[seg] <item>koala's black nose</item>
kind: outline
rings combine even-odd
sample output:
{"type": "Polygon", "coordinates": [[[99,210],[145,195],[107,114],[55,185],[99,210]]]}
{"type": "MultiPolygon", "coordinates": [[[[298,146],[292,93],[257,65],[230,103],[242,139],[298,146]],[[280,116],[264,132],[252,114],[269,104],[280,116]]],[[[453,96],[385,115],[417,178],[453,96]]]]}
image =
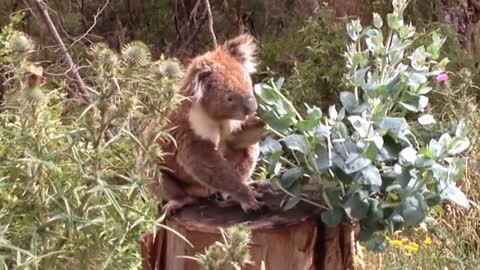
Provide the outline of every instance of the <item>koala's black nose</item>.
{"type": "Polygon", "coordinates": [[[248,114],[254,113],[257,109],[257,105],[255,97],[249,97],[244,100],[244,106],[248,114]]]}

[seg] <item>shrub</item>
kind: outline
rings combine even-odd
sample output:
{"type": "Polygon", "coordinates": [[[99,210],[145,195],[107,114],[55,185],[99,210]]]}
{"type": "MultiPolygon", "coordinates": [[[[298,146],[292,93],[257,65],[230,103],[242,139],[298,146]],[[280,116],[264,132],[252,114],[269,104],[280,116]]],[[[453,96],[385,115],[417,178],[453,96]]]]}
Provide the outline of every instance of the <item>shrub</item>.
{"type": "Polygon", "coordinates": [[[347,33],[351,41],[346,51],[347,69],[345,77],[353,91],[340,92],[341,110],[331,105],[326,116],[317,107],[307,106],[307,114],[303,115],[280,91],[283,84],[283,79],[255,85],[256,92],[263,102],[261,115],[275,136],[268,137],[261,143],[261,151],[268,165],[268,170],[277,187],[283,190],[289,195],[284,207],[290,208],[303,199],[326,209],[322,214],[322,221],[331,227],[343,222],[354,222],[361,228],[360,239],[367,242],[369,247],[384,250],[385,243],[381,232],[388,228],[391,232],[418,225],[427,228],[431,220],[429,214],[446,199],[468,208],[470,203],[455,182],[462,177],[465,159],[461,154],[469,147],[465,122],[460,121],[453,136],[447,133],[426,142],[418,139],[419,130],[436,122],[433,116],[424,112],[428,104],[427,94],[444,83],[446,75],[444,70],[449,59],[440,59],[440,49],[445,40],[436,32],[431,33],[429,45],[412,48],[418,36],[414,27],[403,22],[403,13],[407,5],[405,0],[393,1],[393,12],[388,14],[385,23],[378,14],[373,13],[373,27],[364,28],[357,19],[347,24],[347,33]]]}
{"type": "Polygon", "coordinates": [[[317,19],[309,19],[302,23],[300,27],[295,24],[271,41],[265,40],[261,53],[261,58],[265,65],[288,78],[285,85],[285,94],[302,113],[304,103],[322,107],[328,106],[343,87],[343,58],[342,54],[347,37],[343,30],[345,25],[344,21],[337,20],[333,9],[329,7],[323,7],[317,19]]]}
{"type": "Polygon", "coordinates": [[[2,66],[2,74],[6,79],[5,101],[0,114],[0,264],[3,269],[65,269],[65,264],[70,269],[137,269],[141,266],[139,238],[145,231],[154,229],[160,223],[155,217],[157,213],[157,203],[148,196],[144,188],[143,169],[164,154],[153,145],[141,140],[140,134],[146,122],[155,120],[159,122],[158,136],[167,136],[161,124],[165,116],[175,105],[178,100],[175,89],[182,68],[172,59],[161,59],[152,63],[148,47],[139,42],[129,43],[119,55],[102,44],[96,44],[90,50],[89,65],[84,68],[85,79],[88,83],[94,103],[80,106],[77,100],[68,99],[66,82],[53,79],[45,80],[42,69],[31,60],[30,54],[35,48],[32,40],[20,31],[13,34],[0,35],[1,44],[2,66]]]}

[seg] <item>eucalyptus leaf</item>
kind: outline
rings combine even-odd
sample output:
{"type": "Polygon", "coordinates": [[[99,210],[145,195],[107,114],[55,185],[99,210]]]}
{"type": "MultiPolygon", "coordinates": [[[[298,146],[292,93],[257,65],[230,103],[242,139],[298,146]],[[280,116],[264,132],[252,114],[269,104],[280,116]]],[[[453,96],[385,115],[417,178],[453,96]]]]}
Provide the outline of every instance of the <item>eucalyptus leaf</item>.
{"type": "Polygon", "coordinates": [[[396,213],[394,214],[389,218],[394,222],[397,223],[404,223],[405,221],[404,219],[400,214],[396,213]]]}
{"type": "Polygon", "coordinates": [[[429,168],[435,164],[434,160],[433,160],[430,158],[426,157],[422,155],[420,155],[415,161],[415,167],[420,168],[429,168]]]}
{"type": "Polygon", "coordinates": [[[311,118],[321,118],[322,114],[322,112],[318,107],[314,107],[312,108],[308,108],[307,113],[310,119],[311,118]]]}
{"type": "Polygon", "coordinates": [[[294,196],[289,197],[287,201],[283,207],[284,210],[288,210],[291,209],[297,205],[301,200],[301,185],[298,181],[294,183],[288,191],[294,196]]]}
{"type": "Polygon", "coordinates": [[[416,196],[410,196],[405,198],[402,202],[402,215],[406,226],[419,224],[421,221],[425,219],[426,215],[426,204],[421,194],[416,196]]]}
{"type": "Polygon", "coordinates": [[[413,87],[417,88],[421,85],[425,83],[427,81],[427,77],[422,73],[414,72],[416,73],[411,74],[409,78],[409,86],[413,86],[413,87]]]}
{"type": "Polygon", "coordinates": [[[372,186],[379,187],[382,185],[382,179],[379,171],[375,166],[371,165],[361,170],[361,176],[359,180],[359,184],[372,186]]]}
{"type": "Polygon", "coordinates": [[[448,148],[448,154],[451,155],[456,155],[461,153],[468,149],[470,145],[470,143],[469,139],[464,137],[464,138],[455,137],[451,142],[448,148]]]}
{"type": "Polygon", "coordinates": [[[381,221],[384,217],[383,209],[380,201],[376,199],[370,198],[369,199],[370,205],[369,214],[368,212],[369,223],[373,223],[379,221],[381,221]]]}
{"type": "Polygon", "coordinates": [[[321,215],[321,219],[323,223],[330,227],[334,227],[341,223],[343,219],[344,215],[343,211],[342,209],[334,208],[335,209],[330,209],[322,212],[321,215]]]}
{"type": "Polygon", "coordinates": [[[381,119],[381,120],[378,124],[378,125],[381,129],[392,130],[398,130],[406,128],[408,125],[405,119],[404,118],[394,117],[385,117],[381,119]]]}
{"type": "Polygon", "coordinates": [[[424,126],[429,125],[435,124],[436,122],[432,115],[428,114],[424,114],[426,115],[423,115],[418,118],[418,122],[422,125],[424,126]]]}
{"type": "Polygon", "coordinates": [[[381,17],[378,13],[373,13],[373,23],[376,28],[379,29],[383,26],[383,21],[381,17]]]}
{"type": "Polygon", "coordinates": [[[298,167],[294,167],[294,168],[289,169],[283,173],[280,179],[280,182],[283,188],[284,187],[285,189],[289,189],[293,184],[297,182],[297,180],[303,177],[304,171],[302,168],[298,167]]]}
{"type": "Polygon", "coordinates": [[[330,161],[327,149],[326,149],[322,146],[318,145],[316,148],[315,152],[317,156],[316,160],[318,169],[321,171],[325,171],[329,169],[330,167],[330,161]]]}
{"type": "Polygon", "coordinates": [[[283,141],[290,150],[298,151],[302,153],[306,153],[307,149],[306,140],[304,136],[297,134],[291,134],[281,140],[282,141],[283,141]]]}
{"type": "Polygon", "coordinates": [[[429,149],[432,153],[434,158],[440,157],[440,156],[443,152],[445,148],[441,143],[434,139],[431,139],[428,147],[429,149]]]}
{"type": "Polygon", "coordinates": [[[388,186],[386,189],[387,192],[391,192],[397,190],[401,190],[402,188],[403,187],[399,184],[395,184],[388,186]]]}
{"type": "Polygon", "coordinates": [[[357,41],[358,39],[358,33],[356,32],[354,27],[352,23],[348,23],[346,26],[347,29],[347,33],[351,40],[352,39],[353,41],[357,41]]]}
{"type": "Polygon", "coordinates": [[[346,91],[344,91],[340,93],[340,100],[342,104],[349,113],[352,113],[355,109],[357,107],[357,103],[355,99],[355,97],[353,93],[346,91]]]}
{"type": "Polygon", "coordinates": [[[354,115],[350,116],[349,115],[348,119],[356,131],[357,131],[361,138],[364,138],[368,136],[370,125],[367,120],[360,116],[354,115]]]}
{"type": "Polygon", "coordinates": [[[421,86],[417,92],[417,94],[422,95],[428,94],[428,93],[432,91],[433,88],[431,87],[425,86],[421,86]]]}
{"type": "Polygon", "coordinates": [[[397,15],[393,14],[387,14],[387,19],[388,27],[394,30],[399,30],[402,25],[403,25],[403,21],[399,18],[398,17],[397,15]]]}
{"type": "Polygon", "coordinates": [[[366,77],[367,73],[370,68],[368,66],[367,68],[363,68],[356,71],[351,79],[352,79],[352,83],[356,86],[358,86],[360,87],[365,84],[366,77]]]}
{"type": "Polygon", "coordinates": [[[415,164],[415,162],[417,158],[417,151],[412,147],[408,147],[404,149],[399,153],[399,164],[403,166],[411,165],[415,164]]]}
{"type": "Polygon", "coordinates": [[[441,196],[442,197],[451,201],[455,203],[464,208],[468,209],[470,208],[470,204],[467,198],[463,192],[457,187],[454,184],[450,184],[446,189],[442,191],[441,196]]]}
{"type": "Polygon", "coordinates": [[[331,107],[330,105],[328,110],[329,116],[329,118],[335,121],[338,117],[338,113],[335,107],[335,105],[331,105],[331,107]]]}
{"type": "Polygon", "coordinates": [[[284,134],[288,132],[289,128],[293,123],[293,114],[289,114],[282,116],[280,116],[272,110],[269,111],[261,112],[260,116],[263,121],[269,126],[279,132],[284,134]]]}
{"type": "Polygon", "coordinates": [[[281,98],[278,94],[272,87],[267,84],[263,83],[259,84],[255,84],[254,89],[255,92],[262,100],[264,102],[267,104],[272,105],[279,101],[281,98]]]}
{"type": "Polygon", "coordinates": [[[443,133],[445,134],[442,134],[438,141],[440,145],[441,145],[443,149],[448,149],[449,146],[452,141],[451,135],[447,133],[443,133]]]}
{"type": "Polygon", "coordinates": [[[345,162],[345,172],[349,174],[359,171],[365,168],[371,164],[371,160],[368,159],[359,154],[354,153],[349,156],[345,162]]]}
{"type": "Polygon", "coordinates": [[[377,156],[379,152],[379,150],[375,145],[375,144],[371,142],[367,144],[367,147],[366,147],[364,152],[366,157],[371,160],[376,160],[377,156]]]}
{"type": "Polygon", "coordinates": [[[330,137],[331,132],[331,128],[324,125],[320,125],[315,131],[315,136],[319,138],[324,139],[330,137]]]}
{"type": "Polygon", "coordinates": [[[359,191],[351,195],[343,205],[345,212],[349,218],[359,220],[363,218],[367,215],[370,205],[369,206],[368,195],[367,193],[363,191],[359,191]]]}
{"type": "Polygon", "coordinates": [[[275,83],[276,90],[280,91],[282,89],[285,79],[284,77],[280,77],[275,83]]]}
{"type": "Polygon", "coordinates": [[[281,152],[282,150],[282,145],[276,140],[270,136],[266,138],[260,143],[260,151],[262,154],[263,155],[270,155],[281,152]]]}
{"type": "Polygon", "coordinates": [[[343,122],[339,122],[337,126],[339,134],[341,137],[342,138],[348,138],[349,136],[349,132],[347,127],[343,122]]]}
{"type": "Polygon", "coordinates": [[[384,142],[383,137],[378,135],[376,135],[371,137],[366,141],[371,141],[375,145],[378,150],[382,149],[384,142]]]}
{"type": "Polygon", "coordinates": [[[317,127],[320,122],[321,119],[319,118],[308,118],[310,119],[303,120],[298,122],[297,125],[298,129],[301,131],[312,131],[317,127]]]}

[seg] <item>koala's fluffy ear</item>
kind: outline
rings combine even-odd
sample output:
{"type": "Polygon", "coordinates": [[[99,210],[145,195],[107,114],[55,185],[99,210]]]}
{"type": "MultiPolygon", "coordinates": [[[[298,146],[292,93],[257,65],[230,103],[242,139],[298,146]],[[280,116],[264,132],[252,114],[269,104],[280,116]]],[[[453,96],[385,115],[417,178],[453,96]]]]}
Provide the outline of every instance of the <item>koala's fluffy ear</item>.
{"type": "Polygon", "coordinates": [[[199,59],[191,65],[187,73],[187,79],[191,84],[190,88],[192,92],[191,95],[195,101],[199,101],[202,97],[204,93],[205,89],[204,83],[204,79],[211,74],[212,70],[210,66],[206,62],[201,59],[199,59]]]}
{"type": "Polygon", "coordinates": [[[256,61],[255,57],[256,49],[256,45],[253,37],[249,34],[242,34],[230,40],[229,40],[222,45],[223,49],[225,50],[244,66],[248,73],[254,73],[256,70],[256,61]]]}

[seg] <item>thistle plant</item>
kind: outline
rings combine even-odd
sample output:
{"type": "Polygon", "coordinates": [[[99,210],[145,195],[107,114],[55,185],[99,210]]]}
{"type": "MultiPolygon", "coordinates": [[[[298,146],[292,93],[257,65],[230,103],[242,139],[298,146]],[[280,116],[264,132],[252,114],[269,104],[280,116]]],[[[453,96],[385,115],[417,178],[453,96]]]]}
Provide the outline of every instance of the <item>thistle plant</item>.
{"type": "Polygon", "coordinates": [[[215,270],[219,269],[230,270],[238,270],[243,269],[246,265],[251,263],[248,246],[251,240],[251,233],[248,228],[242,225],[236,225],[226,230],[221,229],[221,233],[223,238],[223,243],[220,242],[216,242],[207,248],[204,254],[198,254],[194,257],[189,259],[195,259],[202,270],[215,270]]]}
{"type": "Polygon", "coordinates": [[[40,66],[32,61],[30,53],[35,47],[33,41],[23,33],[16,32],[5,36],[3,30],[0,39],[7,47],[0,47],[3,58],[1,73],[6,79],[6,96],[0,115],[0,269],[65,269],[66,264],[71,269],[138,269],[141,265],[139,242],[140,235],[159,226],[157,202],[147,193],[144,184],[143,170],[165,155],[151,143],[142,140],[141,135],[145,125],[151,121],[156,121],[156,137],[168,136],[162,128],[163,119],[178,102],[176,87],[181,67],[167,68],[168,72],[158,72],[159,67],[169,66],[177,61],[163,58],[153,63],[147,47],[137,42],[128,45],[124,55],[119,55],[103,44],[95,44],[89,52],[90,56],[83,75],[94,101],[91,105],[80,105],[67,97],[67,84],[63,81],[47,77],[40,66]]]}
{"type": "Polygon", "coordinates": [[[335,226],[343,222],[350,222],[360,225],[360,240],[368,241],[370,247],[384,249],[381,233],[387,229],[391,232],[418,225],[427,228],[431,221],[430,214],[446,200],[468,208],[469,201],[455,183],[464,175],[465,159],[462,153],[470,147],[465,122],[460,120],[454,134],[447,133],[425,142],[418,137],[419,131],[435,123],[434,117],[425,112],[428,105],[427,94],[448,79],[445,69],[448,59],[440,59],[440,50],[444,40],[435,32],[431,33],[431,44],[412,47],[418,36],[413,25],[403,22],[403,13],[407,5],[407,0],[395,0],[393,4],[393,12],[387,15],[386,22],[377,14],[373,14],[373,27],[363,27],[359,20],[352,20],[346,28],[350,40],[345,54],[347,71],[344,78],[353,90],[340,92],[341,108],[331,106],[325,116],[319,108],[307,106],[307,116],[302,115],[284,96],[281,91],[283,79],[255,85],[255,91],[263,102],[260,115],[267,123],[273,135],[265,139],[261,145],[261,151],[266,162],[272,180],[289,195],[284,208],[292,208],[302,199],[324,208],[321,218],[328,226],[335,226]]]}

